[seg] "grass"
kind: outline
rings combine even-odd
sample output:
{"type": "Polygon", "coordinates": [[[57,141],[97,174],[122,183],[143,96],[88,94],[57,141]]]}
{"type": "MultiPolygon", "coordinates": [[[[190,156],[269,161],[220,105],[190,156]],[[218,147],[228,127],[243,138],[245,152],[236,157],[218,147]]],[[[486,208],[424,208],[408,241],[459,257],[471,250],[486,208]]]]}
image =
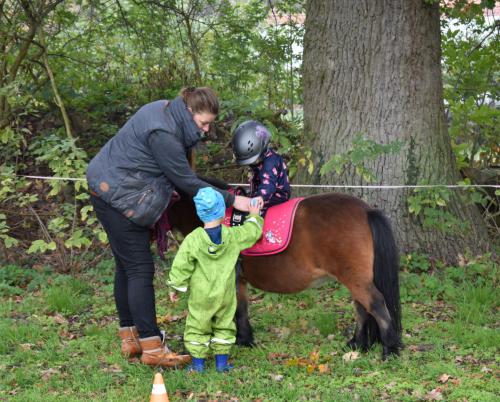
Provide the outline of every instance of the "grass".
{"type": "MultiPolygon", "coordinates": [[[[407,401],[430,400],[463,401],[498,401],[500,393],[498,364],[499,324],[498,265],[490,258],[484,258],[460,267],[442,267],[435,271],[422,272],[415,266],[406,266],[401,275],[401,288],[405,348],[399,358],[382,361],[379,346],[351,361],[345,361],[345,344],[354,328],[354,313],[346,289],[333,283],[295,295],[268,294],[251,288],[250,314],[257,343],[255,349],[235,348],[231,356],[236,370],[226,374],[215,373],[211,359],[208,371],[201,375],[188,375],[182,370],[163,371],[170,400],[295,401],[305,400],[332,401],[407,401]]],[[[107,262],[77,278],[54,274],[49,268],[37,270],[9,265],[0,268],[0,355],[0,400],[25,401],[148,401],[155,369],[125,360],[120,356],[112,292],[112,261],[107,262]]],[[[186,308],[185,299],[175,305],[168,303],[164,273],[159,271],[156,280],[158,316],[171,337],[170,346],[177,351],[183,347],[178,337],[183,331],[184,320],[175,320],[186,308]]]]}

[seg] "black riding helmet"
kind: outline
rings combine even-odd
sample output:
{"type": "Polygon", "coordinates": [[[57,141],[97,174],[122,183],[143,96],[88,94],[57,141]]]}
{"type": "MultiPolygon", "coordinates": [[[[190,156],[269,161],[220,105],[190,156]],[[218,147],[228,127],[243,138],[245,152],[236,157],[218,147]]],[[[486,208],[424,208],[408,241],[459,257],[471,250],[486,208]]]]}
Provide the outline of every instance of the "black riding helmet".
{"type": "Polygon", "coordinates": [[[255,163],[267,150],[270,140],[271,135],[268,129],[260,122],[250,120],[239,125],[233,134],[232,143],[233,152],[237,163],[241,165],[249,165],[255,163]]]}

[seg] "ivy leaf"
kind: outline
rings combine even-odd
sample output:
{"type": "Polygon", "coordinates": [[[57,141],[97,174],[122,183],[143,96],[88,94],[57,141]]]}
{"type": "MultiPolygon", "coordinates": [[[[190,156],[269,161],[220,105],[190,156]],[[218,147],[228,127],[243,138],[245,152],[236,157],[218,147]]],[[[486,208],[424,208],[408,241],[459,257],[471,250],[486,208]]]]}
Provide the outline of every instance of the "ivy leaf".
{"type": "Polygon", "coordinates": [[[39,252],[43,253],[47,251],[48,250],[52,251],[56,250],[57,247],[55,242],[53,241],[52,241],[48,243],[43,240],[40,239],[38,240],[33,241],[30,247],[27,251],[28,254],[39,252]]]}

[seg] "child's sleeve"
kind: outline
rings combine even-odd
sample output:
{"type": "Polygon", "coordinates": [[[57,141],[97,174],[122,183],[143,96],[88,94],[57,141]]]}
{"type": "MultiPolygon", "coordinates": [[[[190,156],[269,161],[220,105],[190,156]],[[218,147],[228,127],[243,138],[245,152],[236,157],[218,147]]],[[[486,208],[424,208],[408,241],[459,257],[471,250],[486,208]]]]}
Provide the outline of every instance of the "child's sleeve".
{"type": "Polygon", "coordinates": [[[190,238],[188,235],[181,244],[172,264],[167,285],[180,292],[187,292],[189,281],[194,270],[195,264],[194,258],[191,255],[190,250],[192,249],[190,238]]]}
{"type": "Polygon", "coordinates": [[[276,191],[277,181],[278,183],[279,167],[275,162],[275,158],[269,158],[264,160],[262,167],[259,172],[260,183],[257,189],[255,196],[261,196],[265,202],[269,200],[273,195],[276,191]]]}
{"type": "Polygon", "coordinates": [[[258,215],[250,214],[252,215],[248,215],[243,225],[237,226],[231,228],[241,250],[247,249],[255,244],[262,234],[262,230],[264,221],[263,218],[258,215]]]}

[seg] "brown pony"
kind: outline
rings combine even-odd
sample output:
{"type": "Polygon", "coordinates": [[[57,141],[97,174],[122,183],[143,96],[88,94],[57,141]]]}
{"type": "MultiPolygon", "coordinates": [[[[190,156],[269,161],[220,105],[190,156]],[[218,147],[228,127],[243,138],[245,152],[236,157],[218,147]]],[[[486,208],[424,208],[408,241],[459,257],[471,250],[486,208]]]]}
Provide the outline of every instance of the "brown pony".
{"type": "MultiPolygon", "coordinates": [[[[237,344],[248,346],[253,345],[253,334],[248,318],[248,306],[246,294],[246,282],[264,291],[283,293],[294,293],[307,289],[327,278],[335,278],[348,288],[353,298],[356,311],[356,329],[347,346],[365,351],[378,341],[383,345],[383,359],[390,354],[398,355],[401,347],[401,320],[398,269],[398,253],[390,224],[381,211],[370,208],[366,203],[350,195],[333,193],[309,196],[302,201],[296,211],[291,240],[287,249],[279,254],[254,257],[243,256],[238,277],[238,305],[236,317],[237,329],[237,344]]],[[[201,224],[197,216],[192,198],[181,193],[181,199],[170,208],[169,217],[171,224],[185,235],[201,224]]],[[[226,184],[216,180],[203,178],[220,189],[229,189],[226,184]]]]}

